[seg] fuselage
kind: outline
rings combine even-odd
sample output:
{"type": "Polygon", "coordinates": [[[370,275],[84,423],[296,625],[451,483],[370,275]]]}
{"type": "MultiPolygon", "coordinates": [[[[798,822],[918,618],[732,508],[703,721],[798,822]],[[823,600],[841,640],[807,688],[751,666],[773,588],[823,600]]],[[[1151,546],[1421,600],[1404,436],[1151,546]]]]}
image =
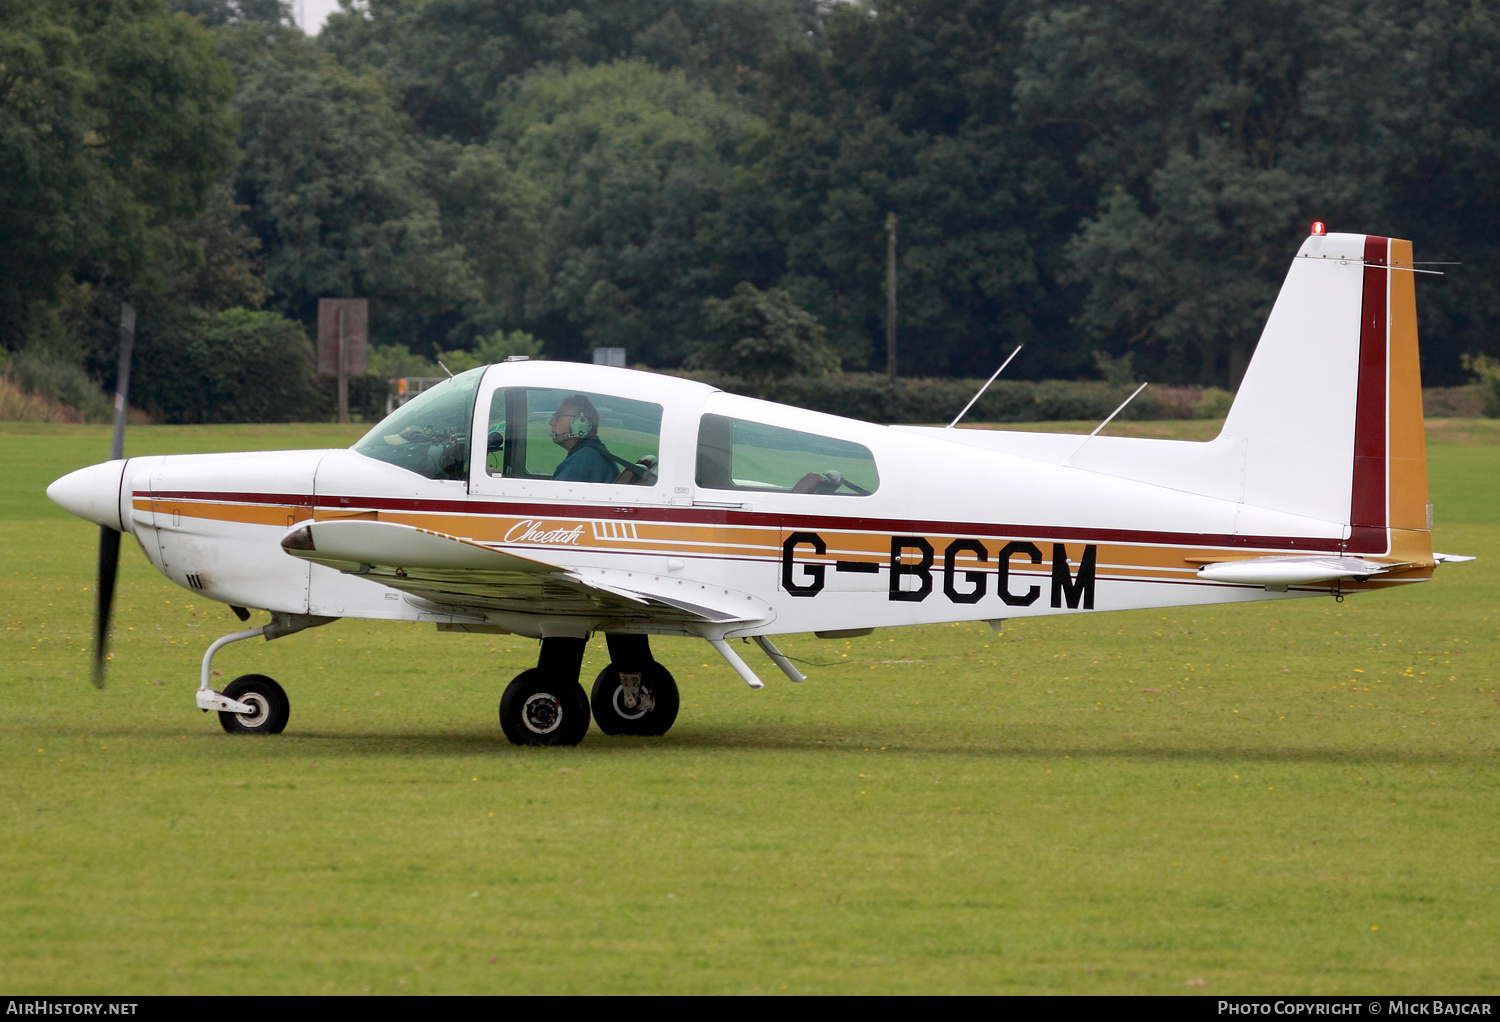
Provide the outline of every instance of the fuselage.
{"type": "MultiPolygon", "coordinates": [[[[545,561],[563,573],[602,568],[743,595],[769,611],[730,635],[841,631],[898,625],[1292,597],[1404,584],[1431,576],[1429,544],[1425,565],[1358,584],[1291,586],[1284,591],[1203,579],[1197,571],[1207,563],[1272,555],[1347,554],[1414,562],[1410,550],[1363,550],[1349,525],[1070,464],[1066,457],[1031,457],[975,445],[969,431],[901,430],[743,398],[669,376],[553,362],[513,362],[465,374],[467,412],[433,406],[431,423],[408,405],[352,449],[133,458],[83,470],[54,484],[52,498],[82,516],[132,533],[153,565],[182,587],[230,605],[294,614],[488,624],[532,635],[552,610],[545,606],[435,604],[364,577],[286,555],[280,541],[301,523],[353,518],[400,523],[545,561]],[[610,482],[559,481],[546,473],[554,452],[536,422],[555,395],[590,394],[603,409],[600,435],[631,464],[642,451],[649,468],[610,482]]],[[[581,624],[587,631],[620,626],[604,608],[581,624]]],[[[1185,465],[1206,456],[1200,443],[1174,448],[1185,465]]],[[[635,620],[630,629],[671,632],[681,628],[635,620]]]]}

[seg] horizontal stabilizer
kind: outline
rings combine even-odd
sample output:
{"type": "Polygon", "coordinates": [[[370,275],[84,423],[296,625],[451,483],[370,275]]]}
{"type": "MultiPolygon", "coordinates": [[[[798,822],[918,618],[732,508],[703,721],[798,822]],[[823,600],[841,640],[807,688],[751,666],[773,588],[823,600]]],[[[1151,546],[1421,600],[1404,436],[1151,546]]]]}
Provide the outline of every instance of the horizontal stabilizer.
{"type": "Polygon", "coordinates": [[[1255,558],[1206,564],[1198,568],[1198,576],[1206,580],[1226,583],[1281,587],[1349,579],[1363,580],[1380,575],[1423,566],[1416,563],[1384,563],[1351,556],[1312,556],[1292,555],[1255,558]]]}
{"type": "Polygon", "coordinates": [[[1435,561],[1439,564],[1450,563],[1460,563],[1472,561],[1477,557],[1470,555],[1453,555],[1444,553],[1434,552],[1433,556],[1435,561]]]}

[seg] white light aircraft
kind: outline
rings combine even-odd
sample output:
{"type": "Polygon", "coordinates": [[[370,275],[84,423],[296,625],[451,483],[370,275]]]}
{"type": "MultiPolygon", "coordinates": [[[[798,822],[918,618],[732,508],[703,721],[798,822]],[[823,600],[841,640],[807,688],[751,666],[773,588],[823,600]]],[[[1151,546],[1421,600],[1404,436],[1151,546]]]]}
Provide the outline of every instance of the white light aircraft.
{"type": "MultiPolygon", "coordinates": [[[[1356,593],[1429,580],[1444,557],[1431,549],[1411,243],[1382,237],[1321,233],[1317,225],[1296,256],[1220,435],[1209,442],[875,425],[732,395],[695,382],[635,371],[561,362],[513,361],[464,372],[399,409],[348,450],[138,457],[109,461],[65,475],[47,489],[52,501],[112,533],[131,532],[150,561],[173,582],[249,616],[247,607],[269,612],[270,623],[220,637],[204,654],[196,703],[233,732],[277,733],[287,725],[290,704],[275,680],[251,674],[213,691],[210,662],[225,644],[256,636],[272,639],[347,617],[433,622],[441,632],[510,632],[540,639],[539,663],[511,681],[498,705],[502,730],[515,744],[578,744],[593,719],[606,734],[662,735],[674,724],[680,701],[673,676],[652,658],[649,635],[702,637],[755,689],[763,684],[729,640],[749,637],[791,681],[804,678],[771,640],[784,632],[848,638],[882,627],[1033,616],[1356,593]],[[604,632],[611,661],[586,695],[578,679],[586,641],[604,632]],[[594,474],[581,476],[572,455],[586,449],[594,474]]],[[[95,667],[102,668],[114,569],[102,555],[95,667]]]]}

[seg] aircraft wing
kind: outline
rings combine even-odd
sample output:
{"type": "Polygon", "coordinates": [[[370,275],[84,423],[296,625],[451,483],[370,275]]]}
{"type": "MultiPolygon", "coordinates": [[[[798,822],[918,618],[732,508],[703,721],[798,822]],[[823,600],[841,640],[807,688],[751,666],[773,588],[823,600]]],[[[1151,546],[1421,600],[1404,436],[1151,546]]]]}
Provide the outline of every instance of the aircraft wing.
{"type": "Polygon", "coordinates": [[[375,520],[344,519],[305,523],[289,531],[280,542],[286,553],[336,570],[357,575],[442,606],[474,612],[492,611],[586,617],[628,623],[731,625],[771,620],[774,616],[767,604],[746,594],[687,580],[601,567],[573,568],[503,551],[463,538],[402,524],[375,520]]]}

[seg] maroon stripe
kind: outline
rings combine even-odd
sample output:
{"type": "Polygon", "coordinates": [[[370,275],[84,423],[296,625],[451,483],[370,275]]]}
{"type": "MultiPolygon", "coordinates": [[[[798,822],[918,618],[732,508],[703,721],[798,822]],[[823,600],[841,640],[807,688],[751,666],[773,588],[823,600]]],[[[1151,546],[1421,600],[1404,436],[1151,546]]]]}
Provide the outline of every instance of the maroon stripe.
{"type": "Polygon", "coordinates": [[[182,500],[200,502],[212,502],[280,505],[302,507],[313,507],[314,500],[309,494],[227,491],[134,490],[133,499],[150,499],[155,501],[182,500]]]}
{"type": "Polygon", "coordinates": [[[1331,552],[1346,549],[1344,541],[1309,537],[1258,536],[1113,529],[1075,528],[1013,524],[877,518],[850,516],[818,516],[708,508],[617,507],[524,503],[478,497],[467,500],[451,500],[319,495],[312,501],[306,495],[199,491],[135,491],[136,498],[305,506],[355,511],[368,510],[414,513],[455,514],[624,521],[646,524],[724,525],[789,530],[868,531],[873,533],[939,535],[950,534],[1097,543],[1181,545],[1253,549],[1331,552]]]}
{"type": "Polygon", "coordinates": [[[1357,398],[1350,522],[1358,548],[1367,550],[1372,539],[1383,553],[1386,544],[1384,534],[1377,538],[1365,530],[1384,530],[1387,523],[1386,494],[1387,371],[1388,345],[1387,330],[1388,238],[1367,235],[1365,246],[1365,260],[1358,368],[1357,398]]]}

